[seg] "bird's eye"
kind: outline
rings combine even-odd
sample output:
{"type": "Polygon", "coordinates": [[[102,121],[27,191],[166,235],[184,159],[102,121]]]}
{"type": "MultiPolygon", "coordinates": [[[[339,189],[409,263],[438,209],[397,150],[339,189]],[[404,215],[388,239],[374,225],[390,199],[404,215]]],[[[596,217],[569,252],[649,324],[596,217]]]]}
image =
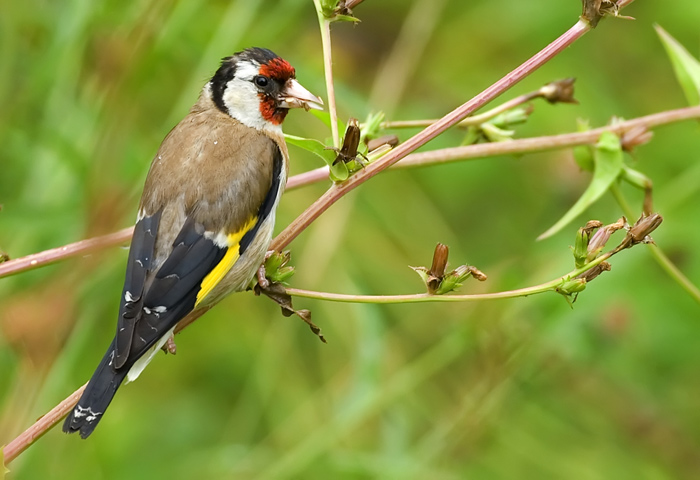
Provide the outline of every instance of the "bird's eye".
{"type": "Polygon", "coordinates": [[[267,77],[260,75],[254,77],[254,82],[258,87],[262,87],[263,88],[269,85],[269,80],[267,77]]]}

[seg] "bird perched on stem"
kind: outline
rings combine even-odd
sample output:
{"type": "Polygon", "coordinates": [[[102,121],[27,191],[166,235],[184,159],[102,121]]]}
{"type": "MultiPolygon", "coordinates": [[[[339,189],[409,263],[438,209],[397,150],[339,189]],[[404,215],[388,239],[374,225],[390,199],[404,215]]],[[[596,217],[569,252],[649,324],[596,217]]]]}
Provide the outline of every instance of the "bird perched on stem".
{"type": "Polygon", "coordinates": [[[220,67],[203,89],[198,100],[187,115],[165,138],[151,164],[140,203],[129,255],[115,336],[77,404],[64,422],[63,432],[79,432],[84,439],[92,433],[124,379],[134,380],[171,336],[177,323],[194,310],[208,308],[230,292],[245,290],[263,261],[272,237],[276,208],[287,179],[288,155],[281,125],[290,108],[321,109],[322,101],[301,86],[295,79],[295,71],[290,64],[267,49],[251,48],[223,59],[220,67]]]}

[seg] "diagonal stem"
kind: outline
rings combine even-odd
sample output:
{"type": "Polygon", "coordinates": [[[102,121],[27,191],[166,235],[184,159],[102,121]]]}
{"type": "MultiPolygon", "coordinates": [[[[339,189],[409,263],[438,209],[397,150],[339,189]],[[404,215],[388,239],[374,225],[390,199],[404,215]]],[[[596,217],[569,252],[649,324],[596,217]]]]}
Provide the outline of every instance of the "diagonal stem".
{"type": "MultiPolygon", "coordinates": [[[[592,28],[586,21],[579,20],[574,26],[545,48],[513,71],[472,99],[448,114],[435,123],[402,144],[343,183],[332,187],[273,241],[272,247],[279,250],[287,245],[312,222],[340,198],[347,193],[395,163],[463,119],[478,108],[492,100],[555,56],[592,28]]],[[[13,459],[60,421],[76,403],[81,393],[80,388],[26,431],[2,449],[6,463],[13,459]]],[[[128,240],[132,229],[126,229],[111,235],[128,240]]],[[[620,4],[626,5],[635,0],[621,0],[620,4]]],[[[28,269],[37,264],[30,262],[28,269]]],[[[315,4],[319,7],[319,0],[314,0],[315,4]]],[[[98,237],[98,241],[106,237],[98,237]]]]}
{"type": "Polygon", "coordinates": [[[587,22],[579,20],[574,26],[542,50],[514,70],[479,94],[391,151],[386,155],[357,173],[341,184],[334,185],[305,211],[274,240],[271,249],[280,250],[288,245],[306,228],[333,204],[349,192],[420,147],[463,119],[478,108],[492,100],[547,62],[591,29],[587,22]]]}
{"type": "MultiPolygon", "coordinates": [[[[638,126],[650,128],[685,120],[700,118],[700,105],[657,113],[633,119],[614,125],[597,128],[590,131],[512,140],[508,142],[489,143],[447,148],[432,151],[410,154],[392,168],[416,167],[500,155],[529,153],[595,143],[602,132],[611,131],[620,134],[638,126]]],[[[128,243],[134,230],[132,226],[114,233],[77,242],[5,262],[0,264],[0,278],[48,265],[64,259],[85,255],[105,248],[128,243]]],[[[328,167],[323,167],[290,177],[286,191],[316,182],[328,180],[328,167]]]]}

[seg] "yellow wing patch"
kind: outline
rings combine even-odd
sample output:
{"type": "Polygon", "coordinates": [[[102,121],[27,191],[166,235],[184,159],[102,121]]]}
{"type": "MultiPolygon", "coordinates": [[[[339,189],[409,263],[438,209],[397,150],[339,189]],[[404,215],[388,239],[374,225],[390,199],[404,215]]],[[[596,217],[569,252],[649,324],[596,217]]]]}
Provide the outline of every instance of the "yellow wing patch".
{"type": "Polygon", "coordinates": [[[196,300],[195,307],[214,289],[230,270],[239,258],[239,244],[242,238],[249,230],[253,228],[257,221],[257,216],[251,219],[244,225],[242,229],[237,232],[227,235],[228,250],[222,259],[203,280],[196,300]]]}

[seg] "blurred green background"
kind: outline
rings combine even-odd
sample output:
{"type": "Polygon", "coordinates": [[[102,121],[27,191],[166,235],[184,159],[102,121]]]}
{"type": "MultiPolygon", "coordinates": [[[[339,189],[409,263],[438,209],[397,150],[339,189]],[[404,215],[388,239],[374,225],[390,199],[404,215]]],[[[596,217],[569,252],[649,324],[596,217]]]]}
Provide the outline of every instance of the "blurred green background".
{"type": "MultiPolygon", "coordinates": [[[[54,429],[9,466],[15,479],[91,478],[496,479],[506,478],[635,479],[697,478],[700,467],[700,307],[660,270],[643,246],[614,257],[613,268],[590,285],[572,309],[556,294],[493,302],[381,306],[336,304],[296,299],[296,308],[310,308],[330,343],[322,345],[299,319],[282,317],[274,303],[245,293],[230,297],[177,338],[178,356],[158,356],[138,382],[122,388],[94,435],[85,442],[54,429]]],[[[3,3],[0,19],[0,204],[0,248],[14,258],[132,225],[146,169],[162,138],[187,111],[222,57],[249,46],[267,46],[293,63],[301,84],[326,98],[317,18],[310,0],[168,1],[27,1],[3,3]]],[[[611,224],[623,213],[608,194],[567,230],[541,243],[534,239],[568,209],[589,182],[568,151],[508,157],[381,174],[334,206],[292,244],[295,287],[335,292],[377,294],[421,292],[423,286],[407,265],[428,265],[436,242],[451,246],[451,264],[473,263],[490,275],[487,283],[468,282],[460,292],[492,292],[538,284],[572,269],[570,249],[576,229],[592,217],[611,224]]],[[[580,12],[580,1],[461,0],[368,0],[355,10],[362,23],[333,25],[334,66],[341,119],[384,109],[390,119],[436,118],[467,100],[572,26],[580,12]]],[[[113,335],[127,250],[114,249],[0,280],[0,444],[8,442],[89,378],[113,335]]],[[[700,2],[687,0],[668,6],[640,0],[624,11],[637,21],[608,20],[507,94],[502,100],[562,77],[577,77],[578,106],[540,104],[517,137],[570,132],[581,117],[598,127],[614,116],[630,118],[686,105],[652,24],[659,23],[695,54],[700,50],[700,2]]],[[[652,142],[636,150],[634,165],[655,181],[655,207],[666,219],[653,238],[697,286],[700,282],[700,138],[696,121],[658,128],[652,142]]],[[[327,183],[287,192],[278,212],[278,232],[325,190],[327,183]]],[[[293,112],[284,125],[287,133],[324,139],[329,135],[322,123],[304,112],[293,112]]],[[[292,146],[292,174],[321,166],[319,160],[292,146]]],[[[457,145],[462,134],[452,131],[430,143],[427,148],[457,145]]],[[[642,193],[625,188],[629,200],[640,210],[642,193]]]]}

